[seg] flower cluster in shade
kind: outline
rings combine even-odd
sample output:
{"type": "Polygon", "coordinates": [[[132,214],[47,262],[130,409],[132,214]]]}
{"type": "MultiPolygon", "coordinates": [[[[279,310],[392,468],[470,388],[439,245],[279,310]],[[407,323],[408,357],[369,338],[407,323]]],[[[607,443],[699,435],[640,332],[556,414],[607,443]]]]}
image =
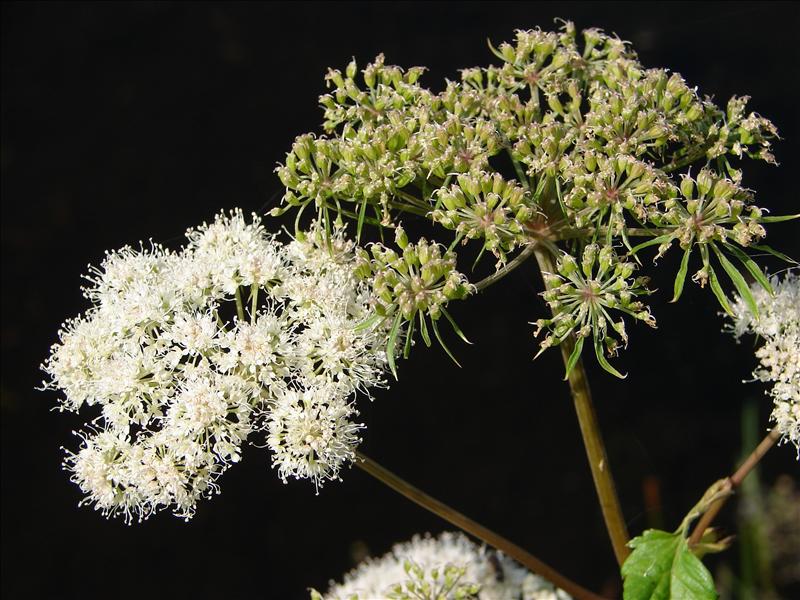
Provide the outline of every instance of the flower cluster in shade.
{"type": "Polygon", "coordinates": [[[381,322],[358,328],[371,313],[371,287],[356,276],[354,244],[339,230],[330,235],[316,228],[284,245],[266,232],[257,216],[248,221],[238,209],[187,232],[188,244],[176,253],[155,244],[138,250],[128,247],[108,253],[100,267],[91,269],[85,294],[93,306],[83,315],[65,323],[43,369],[50,376],[44,387],[61,391],[60,410],[77,411],[87,404],[101,413],[80,432],[81,448],[67,452],[64,465],[91,505],[104,514],[139,520],[165,508],[186,519],[194,514],[198,499],[219,491],[218,478],[230,465],[240,460],[244,442],[253,434],[261,434],[272,453],[272,464],[283,481],[290,477],[309,478],[318,486],[333,478],[353,459],[362,425],[356,422],[355,399],[384,384],[386,332],[381,322]]]}
{"type": "Polygon", "coordinates": [[[325,595],[312,590],[312,599],[317,600],[370,600],[378,598],[397,600],[569,600],[570,596],[501,553],[475,544],[462,534],[446,532],[437,537],[416,536],[409,542],[396,544],[389,553],[378,559],[368,559],[344,577],[344,581],[339,584],[333,582],[325,595]]]}
{"type": "Polygon", "coordinates": [[[761,342],[755,353],[760,363],[753,374],[757,380],[770,384],[769,393],[774,402],[770,419],[782,436],[782,441],[791,443],[797,448],[800,459],[800,273],[795,270],[786,273],[782,278],[774,276],[771,280],[772,294],[761,286],[755,285],[750,289],[759,311],[757,318],[743,299],[738,298],[733,305],[734,316],[729,329],[737,339],[746,334],[755,334],[761,342]]]}
{"type": "MultiPolygon", "coordinates": [[[[679,74],[642,65],[628,43],[593,28],[580,33],[567,21],[560,31],[517,31],[515,40],[492,49],[499,64],[462,70],[460,80],[446,82],[443,90],[435,92],[420,83],[424,67],[406,69],[388,64],[382,54],[360,71],[354,59],[343,71],[331,69],[326,78],[330,92],[320,97],[324,133],[299,135],[277,172],[286,189],[282,211],[314,209],[322,219],[347,218],[382,227],[398,227],[406,217],[424,217],[454,240],[433,237],[453,250],[458,243],[477,243],[480,253],[492,253],[500,269],[512,253],[533,242],[555,244],[566,241],[566,251],[580,262],[586,244],[601,244],[607,253],[637,253],[641,244],[633,238],[645,238],[645,247],[658,246],[658,256],[677,246],[684,252],[679,288],[690,266],[693,281],[710,287],[724,307],[728,303],[719,281],[723,270],[733,279],[729,257],[738,259],[765,236],[765,216],[743,184],[742,158],[775,162],[770,146],[778,131],[770,121],[747,109],[747,97],[733,97],[724,108],[688,85],[679,74]]],[[[614,350],[602,327],[595,327],[595,346],[614,350]]],[[[585,322],[577,318],[569,332],[585,332],[585,322]]],[[[562,334],[545,339],[544,348],[567,338],[562,334]]],[[[637,286],[633,279],[624,285],[631,290],[637,286]]],[[[644,306],[635,312],[650,315],[644,306]]]]}

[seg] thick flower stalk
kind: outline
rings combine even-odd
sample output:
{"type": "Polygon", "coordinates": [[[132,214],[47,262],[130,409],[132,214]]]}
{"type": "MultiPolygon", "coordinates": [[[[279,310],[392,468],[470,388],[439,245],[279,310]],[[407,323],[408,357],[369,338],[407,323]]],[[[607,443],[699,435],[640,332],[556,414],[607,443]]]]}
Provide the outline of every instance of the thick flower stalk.
{"type": "Polygon", "coordinates": [[[62,392],[61,410],[77,411],[85,405],[100,408],[100,415],[79,435],[83,442],[77,452],[68,451],[64,465],[86,496],[103,514],[141,520],[167,507],[180,517],[191,517],[200,498],[218,490],[217,479],[230,465],[240,460],[242,444],[255,433],[264,430],[274,466],[284,481],[289,477],[310,478],[318,486],[335,477],[353,458],[362,425],[354,422],[356,397],[384,385],[386,328],[379,323],[357,328],[372,312],[372,287],[357,278],[354,246],[339,230],[331,237],[316,229],[286,245],[266,233],[257,216],[248,223],[238,210],[188,232],[188,244],[176,253],[156,245],[139,251],[129,248],[108,254],[102,265],[91,272],[85,293],[93,306],[82,316],[66,323],[43,368],[51,378],[44,386],[62,392]]]}
{"type": "Polygon", "coordinates": [[[312,590],[312,600],[366,600],[376,598],[400,600],[505,600],[509,599],[532,600],[568,600],[570,596],[500,553],[475,544],[462,534],[444,533],[437,537],[416,536],[411,541],[395,545],[390,552],[380,558],[367,560],[345,576],[341,584],[332,583],[325,595],[312,590]]]}

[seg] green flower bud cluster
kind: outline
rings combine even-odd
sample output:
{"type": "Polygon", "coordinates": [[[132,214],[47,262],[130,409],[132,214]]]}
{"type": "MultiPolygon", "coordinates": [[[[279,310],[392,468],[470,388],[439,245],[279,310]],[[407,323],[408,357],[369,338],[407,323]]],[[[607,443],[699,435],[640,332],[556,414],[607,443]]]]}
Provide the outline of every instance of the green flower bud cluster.
{"type": "Polygon", "coordinates": [[[283,201],[290,206],[298,206],[304,204],[303,199],[314,201],[319,206],[324,206],[326,202],[341,196],[351,195],[354,191],[353,180],[340,173],[337,164],[340,158],[338,141],[324,138],[317,138],[312,134],[306,134],[296,138],[285,164],[276,168],[279,178],[287,190],[283,201]]]}
{"type": "Polygon", "coordinates": [[[355,125],[360,123],[378,125],[385,123],[388,117],[392,112],[430,101],[430,92],[415,84],[426,69],[422,67],[412,67],[407,72],[399,67],[385,64],[384,54],[379,54],[373,63],[369,64],[363,72],[364,90],[355,82],[358,70],[356,60],[351,60],[343,75],[340,70],[330,69],[325,78],[328,86],[336,88],[333,92],[320,97],[320,103],[324,109],[325,122],[323,126],[326,131],[331,132],[344,123],[355,125]]]}
{"type": "MultiPolygon", "coordinates": [[[[752,194],[729,179],[718,175],[711,169],[703,168],[694,179],[688,175],[683,176],[679,187],[682,198],[673,198],[664,202],[664,212],[652,221],[660,227],[672,230],[672,239],[676,239],[684,250],[695,244],[707,244],[714,241],[725,243],[730,237],[740,245],[746,247],[766,236],[766,232],[760,221],[762,217],[762,209],[752,205],[752,194]]],[[[663,243],[658,253],[662,255],[666,248],[663,243]]]]}
{"type": "Polygon", "coordinates": [[[536,322],[535,336],[546,330],[547,334],[541,343],[539,354],[549,347],[561,344],[573,331],[577,337],[576,351],[579,356],[585,338],[593,335],[598,362],[615,376],[620,374],[607,363],[601,348],[602,343],[609,355],[615,355],[619,344],[617,337],[627,346],[628,338],[623,319],[615,321],[608,311],[620,311],[655,328],[655,321],[648,309],[638,298],[650,293],[646,287],[647,277],[632,278],[635,268],[635,263],[622,261],[611,247],[588,244],[583,250],[580,262],[569,254],[563,254],[557,262],[557,273],[545,274],[547,289],[542,295],[554,314],[551,319],[541,319],[536,322]]]}
{"type": "Polygon", "coordinates": [[[554,32],[544,32],[538,29],[526,31],[520,30],[516,32],[515,44],[503,42],[494,53],[505,62],[497,72],[496,79],[509,91],[528,91],[536,104],[541,93],[546,95],[559,92],[566,83],[570,66],[578,62],[580,58],[573,45],[560,43],[562,36],[554,32]]]}
{"type": "Polygon", "coordinates": [[[607,87],[595,86],[589,100],[590,108],[586,117],[587,130],[591,134],[586,140],[587,147],[604,151],[608,154],[629,154],[640,157],[646,154],[657,158],[670,141],[685,145],[697,141],[694,123],[703,115],[704,107],[693,90],[689,88],[678,74],[668,75],[665,69],[642,70],[631,64],[624,72],[619,67],[609,69],[604,80],[607,87]]]}
{"type": "Polygon", "coordinates": [[[478,584],[463,581],[468,569],[449,564],[427,570],[412,561],[406,560],[403,565],[407,577],[406,581],[393,585],[387,596],[388,600],[438,600],[442,599],[465,600],[476,600],[481,588],[478,584]]]}
{"type": "Polygon", "coordinates": [[[376,313],[382,316],[394,316],[398,311],[406,321],[413,321],[417,312],[426,315],[435,321],[440,318],[443,309],[450,300],[463,299],[474,290],[464,275],[456,270],[456,255],[438,244],[429,242],[422,237],[416,244],[410,243],[403,229],[399,226],[396,230],[396,243],[402,249],[400,253],[381,244],[371,244],[369,253],[361,248],[359,252],[356,272],[362,278],[372,278],[376,313]]]}
{"type": "Polygon", "coordinates": [[[421,168],[427,177],[433,176],[443,180],[452,172],[459,173],[489,169],[488,161],[490,157],[498,153],[501,148],[499,139],[496,134],[494,125],[486,120],[464,120],[451,114],[444,122],[428,125],[423,133],[424,142],[427,150],[421,162],[421,168]]]}
{"type": "Polygon", "coordinates": [[[635,219],[641,222],[657,218],[661,213],[662,203],[675,194],[671,180],[648,163],[624,154],[611,157],[594,152],[586,152],[583,156],[583,163],[575,168],[572,188],[564,196],[564,206],[577,227],[601,226],[606,229],[608,241],[613,237],[626,237],[626,210],[635,219]]]}
{"type": "Polygon", "coordinates": [[[502,264],[506,262],[506,253],[511,251],[526,240],[525,225],[533,216],[536,209],[530,202],[530,197],[523,188],[513,182],[508,182],[498,173],[481,172],[476,174],[462,174],[457,177],[457,183],[448,188],[443,188],[438,191],[438,203],[441,207],[432,212],[431,219],[448,229],[455,230],[457,239],[484,239],[483,249],[492,252],[502,264]]]}
{"type": "Polygon", "coordinates": [[[749,100],[748,96],[739,97],[735,96],[729,100],[724,121],[712,124],[709,129],[709,135],[717,139],[707,152],[708,159],[716,158],[729,153],[741,158],[744,154],[751,158],[763,160],[771,164],[778,164],[771,152],[771,144],[770,140],[778,137],[777,128],[767,119],[753,112],[745,115],[745,107],[749,100]]]}
{"type": "Polygon", "coordinates": [[[362,73],[361,81],[357,81],[357,67],[353,60],[344,72],[330,70],[326,78],[335,91],[320,98],[325,114],[324,128],[332,137],[300,136],[277,171],[287,190],[283,201],[289,206],[302,208],[314,201],[319,213],[333,212],[360,220],[359,231],[367,213],[380,225],[391,226],[395,221],[395,212],[405,211],[422,216],[430,211],[433,191],[452,174],[489,169],[488,159],[502,150],[495,127],[489,120],[475,116],[480,109],[480,96],[474,92],[466,92],[451,85],[438,96],[419,86],[416,81],[425,69],[417,67],[405,71],[399,67],[386,65],[380,54],[362,73]]]}
{"type": "MultiPolygon", "coordinates": [[[[698,248],[703,264],[693,279],[703,285],[707,282],[727,311],[727,302],[709,262],[715,254],[738,290],[745,280],[725,256],[734,256],[757,279],[762,271],[744,251],[765,236],[763,224],[780,218],[766,216],[753,203],[752,194],[740,186],[743,172],[729,162],[746,156],[775,163],[769,147],[778,132],[768,120],[746,110],[747,97],[733,97],[724,110],[692,89],[678,73],[644,67],[626,42],[591,28],[578,35],[573,24],[566,21],[558,32],[517,31],[514,40],[491,48],[499,64],[461,70],[461,81],[450,81],[436,94],[419,83],[425,68],[388,66],[382,54],[360,72],[354,60],[343,71],[330,70],[326,78],[331,91],[321,97],[326,137],[299,136],[278,173],[286,188],[285,205],[301,212],[313,202],[320,221],[331,223],[330,213],[357,221],[357,239],[365,224],[400,228],[405,213],[428,220],[456,236],[451,244],[475,242],[496,257],[498,273],[487,279],[489,286],[531,254],[524,251],[512,258],[511,253],[534,242],[552,251],[564,240],[577,240],[577,249],[592,241],[609,248],[624,246],[633,254],[649,246],[659,246],[659,257],[677,240],[685,253],[675,281],[675,300],[682,290],[692,248],[698,248]],[[690,175],[692,166],[703,168],[694,179],[690,175]]],[[[436,321],[440,297],[418,275],[413,247],[402,255],[375,245],[368,272],[382,282],[385,299],[378,310],[413,324],[416,313],[436,321]]],[[[597,308],[585,314],[596,343],[612,344],[606,323],[606,305],[597,300],[597,308]]],[[[631,308],[617,298],[618,305],[640,315],[650,314],[642,307],[631,308]]],[[[457,288],[467,281],[459,273],[451,282],[457,288]]],[[[553,332],[547,343],[554,344],[565,338],[553,332]]],[[[564,315],[550,324],[566,323],[564,315]]],[[[447,273],[457,273],[454,262],[447,273]]]]}

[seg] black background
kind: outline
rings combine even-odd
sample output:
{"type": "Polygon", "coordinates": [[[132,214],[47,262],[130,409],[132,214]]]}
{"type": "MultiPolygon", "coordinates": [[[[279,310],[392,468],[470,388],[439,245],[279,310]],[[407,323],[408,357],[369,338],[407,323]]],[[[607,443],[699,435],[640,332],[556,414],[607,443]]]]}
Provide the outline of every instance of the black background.
{"type": "MultiPolygon", "coordinates": [[[[645,66],[668,66],[723,104],[733,93],[753,96],[751,107],[776,122],[784,139],[775,146],[780,168],[747,163],[744,182],[772,210],[798,212],[798,8],[790,3],[344,3],[204,4],[142,2],[131,4],[5,3],[2,7],[2,589],[5,598],[199,597],[204,598],[304,598],[307,585],[324,589],[329,578],[340,578],[362,551],[379,554],[416,532],[445,530],[448,526],[355,469],[344,473],[344,483],[330,483],[316,496],[310,482],[279,483],[264,449],[248,447],[244,462],[222,477],[223,495],[202,503],[191,524],[162,513],[143,525],[128,526],[76,505],[81,495],[60,469],[61,445],[76,446],[70,431],[95,414],[68,415],[50,411],[56,395],[33,391],[43,376],[38,370],[62,321],[86,309],[79,287],[88,262],[99,263],[105,250],[149,238],[178,247],[185,228],[210,219],[219,208],[263,209],[275,205],[282,191],[273,170],[298,133],[320,130],[319,96],[327,66],[344,67],[353,55],[361,66],[383,51],[391,64],[430,66],[423,82],[437,90],[461,68],[492,62],[485,40],[511,40],[514,28],[555,28],[554,17],[574,19],[578,27],[598,26],[633,42],[645,66]]],[[[530,264],[493,289],[452,309],[474,346],[451,343],[465,368],[456,369],[439,349],[419,347],[401,368],[401,380],[361,410],[368,427],[362,450],[409,480],[508,537],[587,586],[613,591],[615,565],[601,519],[557,351],[530,362],[536,347],[528,324],[543,314],[538,277],[530,264]]],[[[616,363],[631,374],[625,382],[612,380],[589,359],[588,369],[626,517],[634,534],[660,519],[671,530],[711,482],[731,470],[740,448],[739,409],[747,396],[760,398],[764,424],[770,406],[758,385],[741,385],[755,362],[749,348],[720,333],[722,322],[711,294],[689,284],[680,305],[669,305],[666,291],[653,298],[659,330],[632,326],[631,345],[616,363]],[[660,484],[663,511],[645,511],[641,485],[650,476],[660,484]]],[[[784,446],[766,457],[761,475],[768,484],[779,473],[798,473],[793,450],[784,446]]],[[[796,223],[771,226],[770,243],[798,256],[796,223]]],[[[668,291],[677,263],[674,255],[661,263],[655,286],[668,291]]],[[[732,525],[729,507],[720,523],[732,525]]]]}

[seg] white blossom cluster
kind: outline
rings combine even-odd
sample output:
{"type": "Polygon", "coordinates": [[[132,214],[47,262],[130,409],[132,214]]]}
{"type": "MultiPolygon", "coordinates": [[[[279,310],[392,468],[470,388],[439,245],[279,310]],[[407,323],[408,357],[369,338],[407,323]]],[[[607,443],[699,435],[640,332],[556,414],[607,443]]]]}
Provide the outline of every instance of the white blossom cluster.
{"type": "MultiPolygon", "coordinates": [[[[480,600],[569,600],[570,596],[501,553],[473,543],[464,534],[445,532],[438,537],[416,536],[409,542],[396,544],[389,553],[380,558],[367,560],[345,576],[342,584],[331,582],[329,591],[323,596],[325,600],[370,600],[389,598],[433,598],[447,600],[458,598],[476,598],[480,600]],[[443,593],[433,594],[433,589],[443,593]],[[448,577],[450,586],[444,583],[448,577]]],[[[318,599],[320,594],[313,593],[318,599]]]]}
{"type": "Polygon", "coordinates": [[[84,405],[97,406],[102,413],[81,432],[82,446],[75,452],[68,451],[63,465],[87,497],[81,503],[91,503],[104,514],[141,520],[166,507],[185,519],[193,515],[198,499],[219,490],[215,481],[231,464],[240,460],[242,445],[251,433],[263,430],[280,478],[311,478],[317,487],[338,475],[341,468],[352,461],[362,425],[355,422],[355,399],[384,384],[386,332],[380,325],[358,328],[370,315],[371,287],[356,278],[354,244],[340,231],[328,235],[316,228],[285,245],[266,233],[257,215],[249,223],[238,209],[187,232],[188,244],[177,253],[156,245],[138,250],[128,247],[107,254],[100,268],[92,268],[84,293],[93,305],[84,315],[65,323],[43,369],[50,377],[43,387],[62,391],[59,409],[77,411],[84,405]]]}
{"type": "Polygon", "coordinates": [[[792,443],[797,447],[800,459],[800,273],[789,272],[781,279],[774,277],[770,281],[775,294],[771,295],[760,286],[754,285],[751,290],[759,312],[758,319],[751,312],[740,297],[733,306],[735,315],[731,330],[737,339],[747,332],[761,337],[764,341],[755,352],[760,364],[754,372],[754,377],[761,381],[773,383],[769,392],[775,404],[770,418],[782,436],[782,440],[792,443]]]}

